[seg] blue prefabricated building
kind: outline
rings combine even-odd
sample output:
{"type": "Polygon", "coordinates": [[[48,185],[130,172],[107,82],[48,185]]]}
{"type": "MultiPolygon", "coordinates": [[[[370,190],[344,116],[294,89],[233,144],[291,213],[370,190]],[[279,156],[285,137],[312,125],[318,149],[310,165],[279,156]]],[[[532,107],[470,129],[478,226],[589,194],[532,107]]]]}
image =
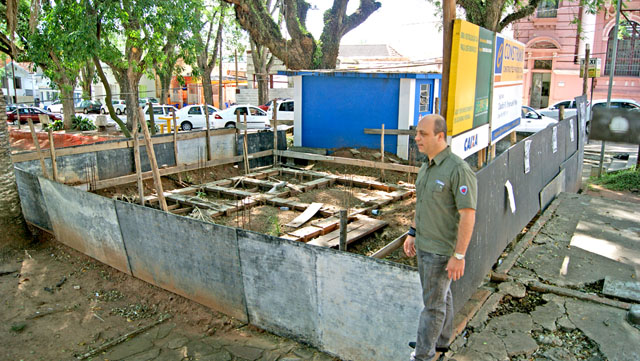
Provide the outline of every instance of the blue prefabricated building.
{"type": "MultiPolygon", "coordinates": [[[[407,129],[416,124],[420,117],[434,112],[436,103],[440,98],[441,73],[406,73],[376,72],[372,73],[328,71],[289,71],[278,74],[293,76],[296,108],[294,110],[294,146],[322,148],[361,147],[380,148],[380,135],[363,134],[365,128],[380,129],[384,123],[385,129],[407,129]]],[[[404,159],[408,159],[409,135],[385,136],[385,151],[393,153],[404,159]]]]}

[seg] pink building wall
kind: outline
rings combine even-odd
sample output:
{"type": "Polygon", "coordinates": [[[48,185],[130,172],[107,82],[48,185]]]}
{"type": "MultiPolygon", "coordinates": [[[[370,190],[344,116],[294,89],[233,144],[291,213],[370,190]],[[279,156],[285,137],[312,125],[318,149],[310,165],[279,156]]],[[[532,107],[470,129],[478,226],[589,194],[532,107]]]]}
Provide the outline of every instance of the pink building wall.
{"type": "MultiPolygon", "coordinates": [[[[514,23],[514,38],[526,45],[525,68],[525,83],[523,89],[523,103],[536,108],[545,107],[559,101],[573,98],[582,94],[582,80],[579,76],[579,59],[584,57],[584,46],[581,42],[591,42],[591,57],[601,58],[601,77],[595,79],[593,99],[606,99],[607,95],[609,77],[605,73],[606,52],[609,33],[615,23],[615,10],[611,6],[594,16],[584,15],[578,1],[559,1],[556,18],[538,18],[535,13],[529,17],[514,23]],[[551,62],[551,70],[533,68],[535,60],[551,62]],[[574,19],[581,19],[584,29],[582,39],[578,34],[578,25],[572,23],[574,19]],[[541,82],[548,82],[548,97],[544,96],[545,91],[534,85],[541,82]]],[[[612,98],[630,98],[640,102],[640,77],[615,76],[612,92],[612,98]]],[[[640,23],[640,11],[624,13],[631,20],[640,23]]],[[[628,9],[640,9],[640,0],[626,2],[628,9]]],[[[589,92],[591,84],[589,79],[589,92]]]]}

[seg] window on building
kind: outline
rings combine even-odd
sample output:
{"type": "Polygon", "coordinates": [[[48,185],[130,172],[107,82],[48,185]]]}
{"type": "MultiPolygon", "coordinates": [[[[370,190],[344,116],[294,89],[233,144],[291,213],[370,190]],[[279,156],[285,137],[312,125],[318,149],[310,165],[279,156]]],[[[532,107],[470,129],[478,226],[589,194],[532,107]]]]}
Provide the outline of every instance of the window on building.
{"type": "Polygon", "coordinates": [[[552,68],[552,60],[534,60],[534,69],[547,70],[551,70],[552,68]]]}
{"type": "Polygon", "coordinates": [[[15,83],[16,89],[22,89],[21,80],[20,76],[15,78],[15,83]]]}
{"type": "Polygon", "coordinates": [[[557,14],[558,4],[559,0],[542,0],[539,5],[537,9],[537,18],[556,18],[557,14]]]}
{"type": "Polygon", "coordinates": [[[431,84],[421,84],[420,87],[419,112],[427,112],[429,107],[429,101],[431,89],[431,84]]]}
{"type": "MultiPolygon", "coordinates": [[[[625,76],[640,77],[640,24],[636,22],[621,22],[623,37],[618,39],[618,45],[616,57],[615,76],[625,76]]],[[[605,75],[609,75],[610,73],[613,50],[614,29],[610,30],[607,51],[607,57],[605,67],[605,75]]]]}

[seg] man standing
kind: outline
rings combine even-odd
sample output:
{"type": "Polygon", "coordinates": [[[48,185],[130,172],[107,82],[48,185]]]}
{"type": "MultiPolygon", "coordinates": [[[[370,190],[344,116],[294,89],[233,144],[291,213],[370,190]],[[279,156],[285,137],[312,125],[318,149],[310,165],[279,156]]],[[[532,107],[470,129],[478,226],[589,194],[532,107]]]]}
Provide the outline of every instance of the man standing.
{"type": "Polygon", "coordinates": [[[477,193],[477,183],[475,174],[464,160],[452,153],[446,142],[446,121],[441,115],[425,115],[419,122],[415,139],[419,151],[428,157],[428,163],[423,164],[418,174],[416,185],[417,196],[415,218],[404,244],[404,251],[410,257],[417,255],[418,269],[422,286],[424,308],[420,316],[415,350],[412,354],[412,360],[425,361],[434,359],[436,352],[446,352],[453,332],[453,311],[450,284],[463,276],[465,267],[465,254],[474,228],[477,193]]]}

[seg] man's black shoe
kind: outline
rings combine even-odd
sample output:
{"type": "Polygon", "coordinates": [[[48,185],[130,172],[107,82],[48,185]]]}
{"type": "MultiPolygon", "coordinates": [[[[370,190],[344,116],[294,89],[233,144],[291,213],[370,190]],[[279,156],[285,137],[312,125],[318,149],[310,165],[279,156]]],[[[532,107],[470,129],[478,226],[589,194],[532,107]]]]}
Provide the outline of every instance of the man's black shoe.
{"type": "MultiPolygon", "coordinates": [[[[443,353],[445,353],[449,351],[449,347],[436,347],[436,352],[443,353]]],[[[416,345],[416,342],[412,341],[408,344],[410,348],[415,349],[416,345]]]]}

